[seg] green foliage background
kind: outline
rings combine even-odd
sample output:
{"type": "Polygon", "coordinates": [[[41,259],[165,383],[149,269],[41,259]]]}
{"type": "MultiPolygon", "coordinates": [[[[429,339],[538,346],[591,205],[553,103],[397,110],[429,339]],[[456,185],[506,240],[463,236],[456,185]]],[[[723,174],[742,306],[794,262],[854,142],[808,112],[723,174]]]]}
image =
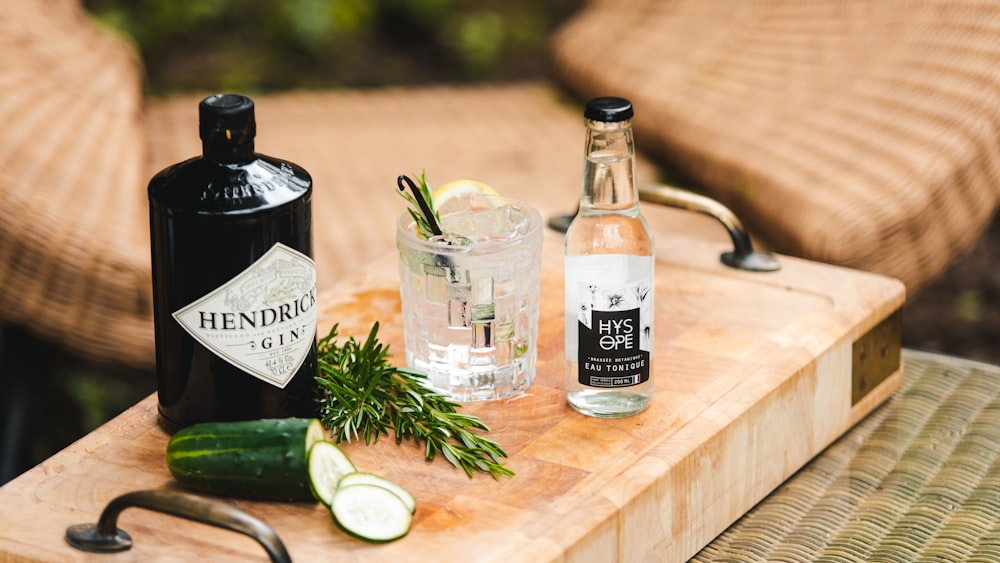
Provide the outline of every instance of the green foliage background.
{"type": "Polygon", "coordinates": [[[133,38],[146,65],[152,95],[199,89],[231,89],[250,92],[295,88],[359,88],[381,86],[511,80],[546,76],[547,44],[551,31],[581,7],[583,0],[101,0],[85,0],[85,6],[101,21],[133,38]]]}

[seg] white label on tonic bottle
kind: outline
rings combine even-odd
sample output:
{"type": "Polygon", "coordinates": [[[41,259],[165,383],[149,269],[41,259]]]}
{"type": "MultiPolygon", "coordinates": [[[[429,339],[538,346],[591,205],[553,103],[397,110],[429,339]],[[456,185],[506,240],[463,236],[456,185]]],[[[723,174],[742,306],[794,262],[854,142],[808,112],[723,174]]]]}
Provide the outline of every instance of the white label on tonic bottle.
{"type": "Polygon", "coordinates": [[[567,360],[578,362],[578,378],[581,385],[598,388],[619,388],[637,385],[649,379],[653,333],[653,257],[622,255],[592,255],[566,258],[566,309],[567,313],[566,340],[567,360]]]}
{"type": "Polygon", "coordinates": [[[256,262],[217,289],[172,314],[178,323],[199,342],[220,357],[251,375],[283,389],[300,368],[315,342],[316,326],[316,279],[314,263],[309,257],[278,242],[256,262]]]}

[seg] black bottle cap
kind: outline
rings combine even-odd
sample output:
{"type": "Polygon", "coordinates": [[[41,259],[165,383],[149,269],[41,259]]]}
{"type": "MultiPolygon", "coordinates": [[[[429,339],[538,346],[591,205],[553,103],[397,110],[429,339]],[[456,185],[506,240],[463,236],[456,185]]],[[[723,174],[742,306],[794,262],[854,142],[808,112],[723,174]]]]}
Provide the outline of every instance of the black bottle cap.
{"type": "Polygon", "coordinates": [[[253,139],[256,133],[253,101],[248,97],[237,94],[218,94],[205,98],[199,105],[199,130],[200,138],[204,141],[229,141],[238,142],[253,139]]]}
{"type": "Polygon", "coordinates": [[[591,120],[605,122],[618,122],[627,120],[633,118],[633,108],[631,102],[626,99],[618,97],[599,97],[590,100],[586,105],[584,113],[585,118],[591,120]]]}

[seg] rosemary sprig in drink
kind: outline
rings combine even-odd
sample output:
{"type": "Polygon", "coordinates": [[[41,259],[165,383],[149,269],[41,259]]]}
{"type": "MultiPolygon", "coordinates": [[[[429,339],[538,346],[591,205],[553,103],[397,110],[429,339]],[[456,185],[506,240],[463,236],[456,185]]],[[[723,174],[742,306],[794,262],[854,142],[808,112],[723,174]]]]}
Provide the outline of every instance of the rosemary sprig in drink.
{"type": "Polygon", "coordinates": [[[488,427],[475,416],[460,414],[456,410],[459,405],[425,385],[426,375],[416,371],[391,365],[388,361],[388,347],[377,341],[378,322],[373,326],[364,344],[359,344],[352,336],[341,345],[336,342],[338,325],[334,325],[329,334],[318,342],[319,375],[316,379],[323,393],[320,403],[320,418],[325,427],[332,431],[337,441],[352,441],[362,438],[367,445],[376,442],[381,435],[393,430],[397,444],[406,439],[425,444],[425,458],[431,460],[440,452],[452,465],[463,470],[471,477],[474,470],[488,472],[494,479],[515,474],[499,460],[507,456],[499,444],[478,434],[474,430],[489,431],[488,427]]]}
{"type": "Polygon", "coordinates": [[[419,176],[419,187],[407,175],[400,175],[397,179],[398,193],[411,204],[407,211],[415,221],[418,236],[426,240],[434,236],[443,234],[440,228],[440,217],[434,205],[431,191],[427,183],[425,171],[419,176]],[[406,192],[408,187],[411,193],[406,192]]]}

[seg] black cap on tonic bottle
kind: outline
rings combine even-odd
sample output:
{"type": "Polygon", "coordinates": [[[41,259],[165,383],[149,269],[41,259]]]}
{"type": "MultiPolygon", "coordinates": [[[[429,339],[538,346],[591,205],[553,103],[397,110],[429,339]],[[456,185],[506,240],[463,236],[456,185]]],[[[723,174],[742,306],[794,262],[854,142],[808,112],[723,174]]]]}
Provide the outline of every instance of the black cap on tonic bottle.
{"type": "Polygon", "coordinates": [[[248,96],[227,93],[214,95],[206,98],[199,104],[199,131],[200,137],[205,143],[214,144],[219,143],[223,144],[244,142],[253,139],[256,132],[254,110],[254,103],[248,96]]]}
{"type": "Polygon", "coordinates": [[[586,105],[584,113],[584,117],[589,120],[605,122],[618,122],[625,121],[633,117],[633,107],[629,100],[619,97],[599,97],[590,100],[586,105]]]}

